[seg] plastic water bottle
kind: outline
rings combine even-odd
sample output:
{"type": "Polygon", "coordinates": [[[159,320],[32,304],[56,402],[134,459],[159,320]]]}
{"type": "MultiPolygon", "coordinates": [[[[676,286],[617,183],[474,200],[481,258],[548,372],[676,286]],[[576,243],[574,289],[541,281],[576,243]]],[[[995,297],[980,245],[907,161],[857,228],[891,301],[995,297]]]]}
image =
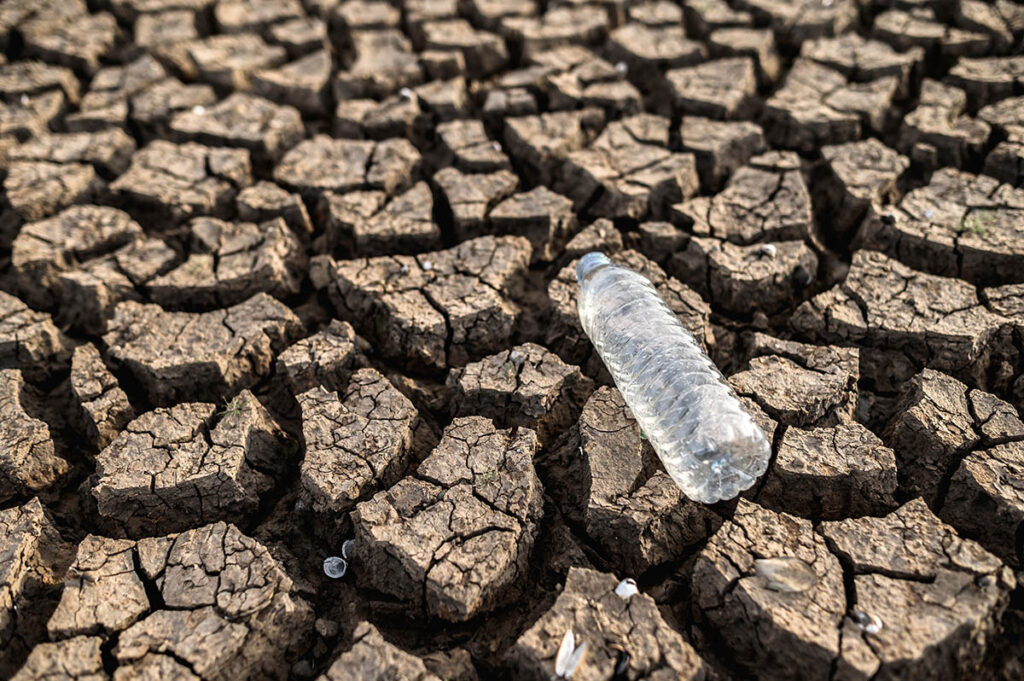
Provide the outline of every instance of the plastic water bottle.
{"type": "Polygon", "coordinates": [[[722,374],[645,277],[625,267],[613,264],[603,253],[595,252],[582,256],[576,270],[579,285],[578,310],[583,329],[592,342],[636,420],[673,480],[687,497],[706,504],[734,497],[749,487],[766,471],[772,450],[765,434],[745,409],[722,374]]]}

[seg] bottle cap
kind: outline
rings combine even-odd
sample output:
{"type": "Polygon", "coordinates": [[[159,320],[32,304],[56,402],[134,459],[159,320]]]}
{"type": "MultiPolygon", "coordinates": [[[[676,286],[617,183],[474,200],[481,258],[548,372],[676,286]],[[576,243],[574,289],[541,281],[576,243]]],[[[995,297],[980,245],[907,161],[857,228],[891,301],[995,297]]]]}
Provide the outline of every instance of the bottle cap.
{"type": "Polygon", "coordinates": [[[579,259],[576,269],[577,282],[581,283],[588,274],[601,267],[611,264],[610,259],[603,253],[597,251],[586,254],[579,259]]]}

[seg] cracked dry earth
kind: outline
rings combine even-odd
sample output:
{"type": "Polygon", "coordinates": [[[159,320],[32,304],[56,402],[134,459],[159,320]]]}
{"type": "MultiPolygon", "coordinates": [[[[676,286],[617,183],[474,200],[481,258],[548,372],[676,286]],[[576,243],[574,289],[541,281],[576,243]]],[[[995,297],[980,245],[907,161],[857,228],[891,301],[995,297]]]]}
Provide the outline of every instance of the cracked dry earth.
{"type": "Polygon", "coordinates": [[[556,679],[556,656],[568,631],[586,651],[570,678],[589,681],[1024,680],[1024,5],[1018,0],[0,0],[0,679],[89,681],[278,679],[282,681],[556,679]],[[670,480],[579,326],[574,264],[593,249],[644,274],[712,357],[773,442],[769,472],[739,498],[707,507],[688,500],[670,480]]]}

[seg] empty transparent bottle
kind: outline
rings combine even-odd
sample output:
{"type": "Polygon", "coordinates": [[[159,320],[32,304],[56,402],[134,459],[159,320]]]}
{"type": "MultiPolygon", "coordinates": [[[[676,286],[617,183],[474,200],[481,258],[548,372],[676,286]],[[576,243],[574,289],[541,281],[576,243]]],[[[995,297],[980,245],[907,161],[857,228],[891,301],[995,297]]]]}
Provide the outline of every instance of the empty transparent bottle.
{"type": "Polygon", "coordinates": [[[749,415],[719,370],[645,277],[629,269],[613,264],[604,254],[594,252],[581,257],[576,269],[579,284],[578,311],[582,325],[669,475],[688,498],[707,504],[734,497],[749,487],[765,472],[770,458],[771,446],[764,432],[749,415]]]}

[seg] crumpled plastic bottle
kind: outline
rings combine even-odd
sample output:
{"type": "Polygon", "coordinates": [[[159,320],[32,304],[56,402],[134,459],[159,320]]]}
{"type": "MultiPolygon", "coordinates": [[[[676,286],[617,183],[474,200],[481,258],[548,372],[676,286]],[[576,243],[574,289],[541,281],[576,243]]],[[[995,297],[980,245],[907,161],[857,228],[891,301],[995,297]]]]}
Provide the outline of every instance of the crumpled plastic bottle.
{"type": "Polygon", "coordinates": [[[766,471],[772,450],[767,436],[746,410],[722,374],[646,278],[625,267],[614,264],[602,252],[587,253],[579,260],[576,271],[579,286],[578,312],[583,327],[668,474],[688,498],[707,504],[732,498],[751,486],[766,471]]]}

